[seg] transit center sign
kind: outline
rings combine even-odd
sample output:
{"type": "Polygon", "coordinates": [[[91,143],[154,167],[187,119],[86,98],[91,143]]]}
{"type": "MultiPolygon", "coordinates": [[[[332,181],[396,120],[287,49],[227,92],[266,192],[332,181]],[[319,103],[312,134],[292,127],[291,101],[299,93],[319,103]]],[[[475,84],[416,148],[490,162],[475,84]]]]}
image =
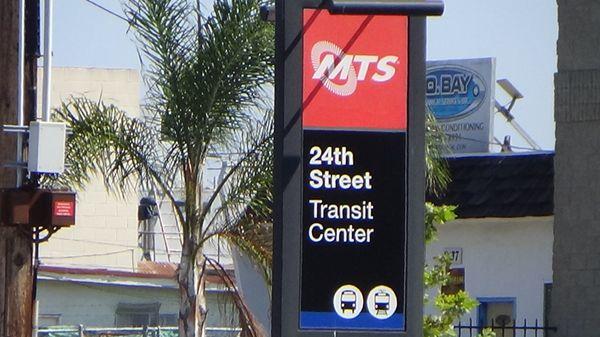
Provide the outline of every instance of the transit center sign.
{"type": "Polygon", "coordinates": [[[424,205],[425,160],[424,156],[425,111],[425,49],[426,15],[441,15],[444,4],[438,0],[392,0],[380,1],[358,0],[276,0],[275,137],[274,240],[271,335],[282,337],[418,337],[423,335],[424,205]]]}
{"type": "Polygon", "coordinates": [[[305,9],[303,13],[303,95],[302,116],[303,138],[303,218],[300,329],[370,330],[405,330],[406,258],[406,206],[408,43],[408,20],[407,16],[331,15],[327,10],[305,9]]]}

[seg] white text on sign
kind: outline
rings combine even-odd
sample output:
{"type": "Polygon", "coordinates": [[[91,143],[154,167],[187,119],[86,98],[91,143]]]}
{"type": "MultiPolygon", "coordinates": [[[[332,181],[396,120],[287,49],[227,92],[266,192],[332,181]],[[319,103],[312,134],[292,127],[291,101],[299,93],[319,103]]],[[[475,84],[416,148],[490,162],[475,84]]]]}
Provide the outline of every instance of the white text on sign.
{"type": "MultiPolygon", "coordinates": [[[[328,203],[321,199],[309,199],[308,202],[311,207],[312,218],[319,221],[311,224],[308,229],[308,237],[311,242],[340,243],[370,243],[375,232],[375,228],[364,228],[350,224],[342,226],[333,226],[327,225],[327,220],[349,220],[370,221],[374,220],[374,205],[372,201],[364,200],[358,203],[342,203],[338,204],[328,203]]],[[[352,191],[373,189],[372,176],[369,171],[359,174],[335,173],[329,170],[323,170],[319,168],[315,168],[310,171],[308,184],[312,189],[329,190],[347,190],[352,191]]],[[[355,160],[354,153],[346,147],[318,146],[312,146],[309,151],[310,158],[309,165],[318,167],[327,166],[334,170],[338,167],[342,168],[354,166],[355,160]]]]}

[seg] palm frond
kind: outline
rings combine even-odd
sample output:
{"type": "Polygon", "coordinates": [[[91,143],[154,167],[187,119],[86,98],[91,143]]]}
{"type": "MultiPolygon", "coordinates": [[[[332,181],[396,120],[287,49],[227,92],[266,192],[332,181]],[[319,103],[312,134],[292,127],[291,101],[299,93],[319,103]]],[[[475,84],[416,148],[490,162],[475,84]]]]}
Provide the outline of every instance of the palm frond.
{"type": "MultiPolygon", "coordinates": [[[[255,195],[259,192],[271,194],[270,188],[272,179],[273,151],[273,123],[272,112],[267,112],[257,119],[247,124],[247,128],[238,130],[233,138],[238,146],[227,148],[232,152],[240,154],[232,166],[228,170],[214,190],[212,195],[207,202],[202,216],[212,216],[205,223],[205,236],[221,232],[228,226],[234,226],[247,207],[257,200],[255,195]]],[[[259,204],[253,206],[257,212],[259,204]]]]}
{"type": "Polygon", "coordinates": [[[451,180],[446,161],[443,156],[450,152],[447,142],[447,138],[445,134],[438,124],[433,114],[427,109],[426,118],[425,153],[426,173],[426,185],[428,192],[436,195],[443,191],[451,180]]]}
{"type": "Polygon", "coordinates": [[[213,143],[223,144],[228,142],[230,133],[242,127],[248,119],[248,109],[255,105],[263,97],[262,86],[273,81],[273,27],[259,19],[257,0],[215,1],[212,14],[199,21],[198,9],[184,1],[171,1],[135,0],[126,5],[126,11],[142,45],[142,53],[148,64],[148,79],[151,84],[147,108],[160,116],[163,136],[179,144],[189,158],[194,171],[207,154],[207,145],[213,143]]]}
{"type": "Polygon", "coordinates": [[[204,257],[208,263],[215,271],[218,277],[222,280],[226,287],[226,289],[230,291],[233,296],[234,305],[239,309],[242,331],[241,335],[247,337],[265,337],[268,335],[263,327],[254,316],[246,304],[242,295],[238,288],[237,288],[233,279],[229,275],[223,266],[217,261],[206,256],[204,257]]]}
{"type": "Polygon", "coordinates": [[[93,176],[101,176],[107,189],[123,196],[127,191],[134,190],[143,182],[152,181],[174,201],[175,197],[171,194],[174,178],[173,167],[178,166],[177,157],[172,155],[173,147],[160,141],[160,134],[154,127],[139,119],[130,117],[123,111],[114,106],[90,100],[84,97],[72,97],[70,101],[61,105],[55,112],[58,118],[66,123],[72,132],[68,139],[66,150],[66,172],[58,177],[46,177],[41,184],[54,187],[67,186],[83,188],[93,176]]]}

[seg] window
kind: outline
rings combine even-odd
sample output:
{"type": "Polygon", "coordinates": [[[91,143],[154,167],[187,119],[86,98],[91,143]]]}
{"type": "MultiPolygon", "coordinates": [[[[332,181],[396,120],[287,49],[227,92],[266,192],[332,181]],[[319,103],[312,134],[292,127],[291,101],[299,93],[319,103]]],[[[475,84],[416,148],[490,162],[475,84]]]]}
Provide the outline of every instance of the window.
{"type": "Polygon", "coordinates": [[[480,303],[478,310],[478,326],[493,326],[498,328],[493,329],[497,336],[514,337],[514,330],[505,330],[501,327],[513,327],[515,316],[516,299],[511,297],[501,297],[499,298],[476,298],[480,303]]]}
{"type": "Polygon", "coordinates": [[[161,327],[174,327],[178,326],[178,323],[177,314],[160,314],[159,318],[159,322],[161,327]]]}
{"type": "Polygon", "coordinates": [[[551,306],[552,284],[553,283],[545,283],[544,286],[543,307],[543,314],[544,326],[548,327],[549,325],[549,321],[551,306]]]}
{"type": "Polygon", "coordinates": [[[38,326],[41,327],[45,327],[56,326],[60,325],[60,321],[61,315],[59,314],[40,314],[38,318],[38,326]]]}
{"type": "Polygon", "coordinates": [[[119,303],[116,311],[115,324],[119,327],[132,327],[153,326],[157,326],[159,319],[159,313],[160,303],[135,304],[127,303],[119,303]]]}

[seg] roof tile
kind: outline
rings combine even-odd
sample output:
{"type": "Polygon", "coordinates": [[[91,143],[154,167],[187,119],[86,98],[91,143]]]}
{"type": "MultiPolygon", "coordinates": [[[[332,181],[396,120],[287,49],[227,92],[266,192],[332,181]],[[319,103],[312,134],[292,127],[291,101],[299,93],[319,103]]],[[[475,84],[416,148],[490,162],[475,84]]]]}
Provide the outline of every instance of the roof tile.
{"type": "Polygon", "coordinates": [[[435,204],[458,205],[456,212],[459,218],[508,217],[545,216],[553,214],[553,184],[554,168],[553,164],[554,152],[546,153],[533,153],[447,158],[449,168],[452,180],[445,193],[439,196],[428,195],[427,199],[435,204]]]}

